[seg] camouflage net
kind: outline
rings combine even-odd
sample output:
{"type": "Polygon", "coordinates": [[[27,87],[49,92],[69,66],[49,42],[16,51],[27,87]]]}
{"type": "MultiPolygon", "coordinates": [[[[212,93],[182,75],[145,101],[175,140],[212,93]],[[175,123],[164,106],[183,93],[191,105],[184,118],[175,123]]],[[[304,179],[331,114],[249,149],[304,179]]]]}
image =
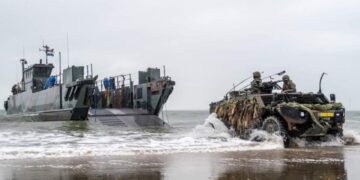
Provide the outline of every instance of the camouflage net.
{"type": "Polygon", "coordinates": [[[291,102],[289,103],[283,103],[279,105],[282,106],[284,105],[295,108],[301,110],[308,112],[308,114],[309,114],[312,121],[319,127],[323,130],[325,130],[325,126],[324,128],[317,119],[312,111],[312,109],[310,107],[313,107],[314,105],[309,106],[309,104],[302,104],[291,102]]]}
{"type": "MultiPolygon", "coordinates": [[[[234,128],[235,132],[242,138],[248,138],[253,129],[261,128],[261,120],[264,108],[259,106],[261,103],[257,102],[257,99],[255,97],[250,99],[232,99],[224,101],[217,105],[214,111],[217,115],[218,118],[224,121],[229,125],[234,128]]],[[[344,106],[340,103],[334,103],[322,105],[320,104],[301,104],[294,102],[284,103],[278,105],[278,108],[282,106],[287,106],[291,107],[308,112],[313,123],[317,125],[322,131],[327,131],[328,127],[320,123],[318,119],[313,112],[314,111],[327,112],[325,111],[341,110],[344,106]]]]}
{"type": "Polygon", "coordinates": [[[343,107],[344,106],[340,103],[334,103],[322,105],[320,104],[308,104],[290,103],[284,103],[284,104],[298,109],[303,110],[309,113],[311,120],[319,127],[323,129],[321,130],[324,130],[329,127],[326,127],[319,122],[318,118],[314,115],[313,111],[318,111],[323,112],[330,111],[341,110],[343,107]]]}
{"type": "Polygon", "coordinates": [[[301,104],[304,106],[312,110],[323,111],[337,110],[341,110],[343,107],[344,106],[340,103],[334,103],[330,104],[323,105],[317,104],[301,104]]]}
{"type": "Polygon", "coordinates": [[[218,118],[223,120],[233,127],[237,134],[242,137],[247,137],[251,132],[251,130],[256,128],[259,126],[260,118],[260,113],[261,109],[258,104],[258,103],[255,98],[254,99],[250,99],[240,100],[234,99],[222,102],[221,104],[217,106],[214,112],[216,113],[218,118]]]}

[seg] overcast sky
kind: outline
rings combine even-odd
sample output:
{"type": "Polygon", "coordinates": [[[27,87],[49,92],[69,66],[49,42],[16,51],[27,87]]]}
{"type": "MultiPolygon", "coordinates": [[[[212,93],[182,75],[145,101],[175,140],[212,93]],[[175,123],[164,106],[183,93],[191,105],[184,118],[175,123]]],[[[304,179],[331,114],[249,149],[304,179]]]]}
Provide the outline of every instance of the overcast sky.
{"type": "MultiPolygon", "coordinates": [[[[5,100],[10,93],[11,86],[20,80],[21,67],[19,62],[25,48],[25,57],[29,63],[34,63],[44,56],[38,50],[43,41],[57,51],[62,51],[65,56],[63,66],[67,65],[66,50],[66,38],[69,34],[70,64],[81,65],[93,63],[95,72],[101,77],[126,73],[134,73],[138,70],[166,65],[168,74],[177,82],[174,92],[167,105],[168,109],[207,109],[210,102],[220,99],[233,84],[250,75],[255,70],[263,71],[267,74],[285,70],[297,84],[297,89],[303,92],[318,91],[318,78],[322,72],[327,72],[323,86],[325,93],[336,93],[338,100],[343,102],[347,109],[360,110],[359,80],[360,56],[360,0],[354,0],[272,0],[126,0],[0,0],[0,79],[2,84],[0,88],[0,99],[5,100]]],[[[57,56],[51,60],[57,65],[57,56]]]]}

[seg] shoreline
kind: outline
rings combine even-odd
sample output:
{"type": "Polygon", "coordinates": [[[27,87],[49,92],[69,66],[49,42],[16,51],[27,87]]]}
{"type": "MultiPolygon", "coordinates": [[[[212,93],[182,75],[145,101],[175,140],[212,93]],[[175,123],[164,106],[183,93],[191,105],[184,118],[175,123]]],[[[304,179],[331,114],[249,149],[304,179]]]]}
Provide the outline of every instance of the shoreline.
{"type": "Polygon", "coordinates": [[[108,156],[68,158],[1,160],[0,172],[7,179],[70,179],[77,178],[118,179],[206,179],[292,179],[359,179],[358,169],[359,165],[358,160],[360,156],[360,146],[354,145],[355,146],[337,147],[324,147],[302,148],[271,150],[244,151],[238,152],[196,153],[185,153],[154,155],[118,156],[108,156]]]}

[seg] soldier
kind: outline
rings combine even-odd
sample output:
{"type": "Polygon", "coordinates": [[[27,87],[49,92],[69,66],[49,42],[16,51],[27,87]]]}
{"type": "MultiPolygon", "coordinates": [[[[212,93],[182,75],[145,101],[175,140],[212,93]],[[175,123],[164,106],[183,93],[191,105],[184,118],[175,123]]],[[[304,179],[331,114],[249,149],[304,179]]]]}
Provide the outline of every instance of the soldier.
{"type": "Polygon", "coordinates": [[[261,93],[261,90],[263,86],[261,77],[261,73],[258,71],[257,71],[253,73],[253,77],[254,79],[251,83],[251,92],[255,94],[257,94],[261,93]]]}
{"type": "Polygon", "coordinates": [[[296,92],[296,85],[291,79],[290,81],[290,77],[287,75],[285,75],[282,77],[283,81],[283,87],[282,92],[285,93],[292,93],[296,92]]]}

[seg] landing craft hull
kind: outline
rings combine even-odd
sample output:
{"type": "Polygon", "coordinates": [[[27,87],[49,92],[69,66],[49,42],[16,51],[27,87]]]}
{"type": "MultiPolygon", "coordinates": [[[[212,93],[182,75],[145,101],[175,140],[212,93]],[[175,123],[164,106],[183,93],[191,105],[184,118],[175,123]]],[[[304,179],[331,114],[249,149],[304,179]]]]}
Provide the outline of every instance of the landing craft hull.
{"type": "MultiPolygon", "coordinates": [[[[84,104],[83,103],[85,99],[85,95],[90,89],[86,87],[82,88],[79,93],[80,95],[78,99],[76,99],[65,101],[63,98],[63,108],[60,107],[60,86],[56,86],[49,89],[34,93],[28,91],[9,97],[7,102],[8,104],[7,115],[9,115],[9,118],[14,119],[11,117],[23,117],[30,116],[32,120],[47,121],[56,121],[79,120],[86,120],[87,118],[89,107],[84,104]]],[[[66,92],[65,88],[63,91],[66,92]]]]}
{"type": "Polygon", "coordinates": [[[113,126],[127,127],[132,128],[157,127],[168,128],[171,126],[170,125],[158,117],[158,116],[150,114],[145,110],[135,109],[92,109],[89,111],[89,115],[88,117],[91,122],[98,122],[104,125],[113,126]]]}
{"type": "MultiPolygon", "coordinates": [[[[12,96],[8,99],[8,108],[7,113],[8,115],[21,114],[33,114],[39,112],[50,111],[58,109],[60,109],[60,86],[57,86],[46,90],[34,93],[30,92],[32,91],[27,91],[23,93],[12,96]]],[[[69,102],[65,104],[64,105],[64,109],[74,107],[76,102],[74,100],[73,102],[69,102]]]]}
{"type": "Polygon", "coordinates": [[[73,82],[66,85],[56,85],[53,87],[36,92],[32,92],[31,90],[10,96],[5,103],[5,107],[7,111],[7,115],[6,119],[19,119],[35,121],[58,121],[81,120],[86,120],[88,115],[88,111],[90,107],[89,103],[90,99],[89,94],[91,94],[93,90],[94,79],[86,79],[73,82]]]}
{"type": "Polygon", "coordinates": [[[89,108],[77,108],[75,109],[65,109],[53,111],[47,111],[34,113],[18,114],[12,115],[8,115],[2,118],[3,120],[14,121],[12,120],[31,121],[66,121],[80,119],[87,116],[89,108]]]}

